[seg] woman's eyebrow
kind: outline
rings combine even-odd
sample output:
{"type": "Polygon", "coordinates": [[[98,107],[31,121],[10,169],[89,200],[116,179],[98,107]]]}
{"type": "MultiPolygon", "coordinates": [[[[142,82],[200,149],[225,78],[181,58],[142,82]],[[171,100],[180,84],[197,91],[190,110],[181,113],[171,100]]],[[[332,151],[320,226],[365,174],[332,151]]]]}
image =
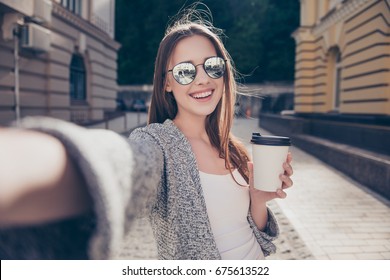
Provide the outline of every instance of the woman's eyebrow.
{"type": "Polygon", "coordinates": [[[182,61],[177,64],[184,63],[192,63],[193,65],[193,61],[191,60],[184,60],[186,61],[182,61]]]}

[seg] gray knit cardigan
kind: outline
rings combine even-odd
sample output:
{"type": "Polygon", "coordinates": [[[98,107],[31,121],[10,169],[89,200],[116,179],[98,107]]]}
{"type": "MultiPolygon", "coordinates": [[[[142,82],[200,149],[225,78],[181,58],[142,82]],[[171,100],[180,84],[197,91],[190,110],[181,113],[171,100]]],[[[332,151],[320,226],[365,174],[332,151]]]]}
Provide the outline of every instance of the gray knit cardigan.
{"type": "MultiPolygon", "coordinates": [[[[133,222],[139,214],[147,214],[150,218],[158,249],[158,258],[163,259],[221,259],[215,243],[208,218],[195,157],[188,141],[170,119],[163,124],[153,124],[133,131],[128,139],[108,130],[86,129],[64,121],[44,117],[40,118],[35,117],[22,120],[22,127],[48,133],[58,138],[65,146],[69,155],[81,172],[93,200],[94,227],[90,227],[91,235],[83,234],[87,237],[86,256],[92,259],[107,259],[114,258],[122,246],[124,237],[131,228],[133,222]]],[[[12,248],[13,231],[3,231],[0,227],[0,237],[8,237],[7,242],[0,242],[1,248],[0,253],[7,257],[7,252],[12,252],[11,258],[44,258],[56,258],[61,255],[61,249],[45,255],[46,248],[38,242],[27,244],[20,253],[14,250],[21,247],[21,239],[15,240],[15,248],[12,248]],[[36,248],[26,248],[31,244],[36,244],[36,248]],[[31,253],[23,256],[27,249],[31,253]]],[[[265,255],[275,252],[275,245],[271,242],[280,234],[274,214],[268,209],[269,218],[265,232],[257,229],[249,212],[248,221],[265,255]]],[[[52,230],[50,225],[42,225],[44,234],[35,234],[34,239],[45,237],[41,242],[47,242],[49,235],[54,242],[60,243],[69,231],[63,231],[62,227],[52,230]]],[[[85,219],[71,223],[73,228],[85,231],[85,219]]],[[[77,253],[70,258],[78,258],[77,253]]],[[[24,229],[17,229],[23,233],[24,229]]],[[[32,234],[26,230],[29,236],[32,234]]]]}
{"type": "MultiPolygon", "coordinates": [[[[162,124],[154,124],[135,130],[130,136],[130,142],[143,143],[148,146],[152,163],[162,167],[161,178],[158,183],[157,192],[150,211],[151,223],[157,243],[159,257],[163,259],[221,259],[212,233],[208,217],[195,156],[187,139],[171,120],[167,120],[162,124]]],[[[249,211],[248,216],[248,221],[265,255],[275,252],[275,247],[272,241],[277,237],[279,232],[275,218],[270,210],[268,210],[269,221],[265,232],[258,230],[253,221],[249,211]]]]}

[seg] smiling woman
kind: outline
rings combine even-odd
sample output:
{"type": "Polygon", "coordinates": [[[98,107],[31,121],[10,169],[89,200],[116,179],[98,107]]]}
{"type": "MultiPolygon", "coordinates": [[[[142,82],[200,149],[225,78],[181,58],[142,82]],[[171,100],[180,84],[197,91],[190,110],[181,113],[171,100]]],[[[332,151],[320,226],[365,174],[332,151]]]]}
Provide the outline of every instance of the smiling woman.
{"type": "MultiPolygon", "coordinates": [[[[40,173],[43,177],[57,174],[48,189],[55,191],[49,204],[43,203],[36,206],[49,212],[64,196],[66,203],[64,210],[50,220],[40,217],[31,224],[38,227],[44,223],[47,234],[51,233],[49,222],[89,213],[90,224],[80,220],[71,226],[87,237],[89,250],[87,256],[91,258],[113,258],[122,244],[124,234],[130,229],[135,218],[140,213],[148,213],[156,240],[159,259],[262,259],[276,250],[273,242],[279,233],[276,219],[266,204],[269,200],[286,197],[284,190],[292,185],[291,155],[287,157],[281,177],[283,186],[275,192],[264,192],[255,189],[252,183],[252,170],[249,156],[244,146],[231,133],[234,111],[236,85],[231,58],[218,35],[219,31],[200,17],[193,6],[168,28],[158,50],[155,67],[154,82],[148,125],[133,131],[126,142],[121,136],[107,130],[88,130],[62,121],[44,118],[30,118],[22,121],[22,127],[48,135],[34,150],[39,153],[50,142],[60,151],[41,157],[40,162],[47,156],[53,164],[48,170],[52,174],[40,173]],[[80,210],[75,213],[66,207],[76,203],[80,210]],[[62,176],[68,169],[72,176],[62,176]],[[68,182],[64,177],[74,178],[68,182]],[[84,225],[88,224],[86,235],[84,225]]],[[[8,229],[0,233],[11,239],[14,226],[32,225],[18,220],[3,218],[8,213],[4,209],[15,206],[20,216],[29,215],[28,211],[11,199],[0,201],[0,222],[6,222],[8,229]]],[[[17,188],[0,187],[0,197],[8,192],[8,198],[15,196],[21,197],[37,188],[35,180],[27,180],[17,188]]],[[[10,254],[15,243],[1,243],[4,238],[0,238],[0,258],[18,258],[17,254],[10,254]]],[[[36,242],[36,258],[55,258],[64,255],[47,253],[44,245],[36,242]]],[[[26,158],[26,165],[18,163],[18,172],[26,175],[34,164],[35,157],[26,158]]],[[[0,158],[0,164],[14,159],[12,153],[0,158]]],[[[55,239],[60,241],[65,233],[55,229],[55,239]]],[[[4,144],[6,148],[13,140],[8,138],[4,144]]],[[[33,237],[42,243],[42,235],[37,236],[33,237]]],[[[8,175],[0,173],[0,180],[8,175]]],[[[24,137],[23,144],[31,137],[24,137]]],[[[32,137],[39,137],[33,133],[32,137]]],[[[28,238],[21,238],[22,242],[28,238]]]]}
{"type": "Polygon", "coordinates": [[[166,92],[173,95],[177,105],[178,111],[175,117],[175,123],[180,122],[183,117],[186,123],[188,117],[190,119],[198,118],[202,119],[213,112],[222,97],[223,85],[223,74],[224,64],[221,70],[219,76],[215,76],[209,67],[210,63],[215,64],[219,61],[224,61],[224,59],[216,56],[216,51],[213,45],[205,36],[195,35],[183,39],[178,42],[172,55],[169,61],[168,68],[172,68],[168,72],[166,83],[166,92]],[[182,72],[183,76],[176,75],[178,72],[182,72]],[[180,70],[185,69],[186,71],[180,70]]]}

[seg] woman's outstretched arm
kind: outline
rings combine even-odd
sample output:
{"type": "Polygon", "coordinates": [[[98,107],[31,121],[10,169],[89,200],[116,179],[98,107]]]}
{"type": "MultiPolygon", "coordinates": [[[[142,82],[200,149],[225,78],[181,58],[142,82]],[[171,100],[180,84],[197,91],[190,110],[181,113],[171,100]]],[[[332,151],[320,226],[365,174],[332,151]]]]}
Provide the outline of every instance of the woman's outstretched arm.
{"type": "MultiPolygon", "coordinates": [[[[0,237],[2,232],[32,226],[44,227],[47,234],[56,240],[55,245],[62,242],[62,234],[66,234],[64,230],[58,231],[51,226],[56,222],[61,223],[74,216],[88,217],[94,228],[91,236],[88,240],[88,258],[97,259],[107,259],[114,258],[119,248],[121,248],[124,235],[129,231],[135,219],[155,196],[161,177],[163,160],[162,153],[154,139],[143,132],[136,133],[140,137],[128,141],[122,136],[112,131],[99,129],[87,129],[65,121],[46,117],[28,117],[21,120],[22,129],[8,128],[0,130],[0,237]]],[[[72,225],[74,232],[83,232],[86,223],[78,222],[72,225]]],[[[46,251],[48,245],[36,234],[39,250],[46,251]]],[[[35,247],[30,249],[34,251],[35,257],[46,256],[44,251],[37,254],[35,247]]]]}
{"type": "Polygon", "coordinates": [[[28,130],[9,128],[0,128],[0,226],[5,227],[43,223],[78,215],[88,211],[91,207],[91,201],[82,178],[69,157],[62,143],[54,137],[44,133],[28,130]]]}

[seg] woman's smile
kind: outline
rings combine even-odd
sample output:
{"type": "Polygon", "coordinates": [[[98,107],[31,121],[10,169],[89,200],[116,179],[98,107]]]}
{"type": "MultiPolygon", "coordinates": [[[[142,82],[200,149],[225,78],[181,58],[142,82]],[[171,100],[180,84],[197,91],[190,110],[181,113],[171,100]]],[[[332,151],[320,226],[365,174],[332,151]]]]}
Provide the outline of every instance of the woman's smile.
{"type": "Polygon", "coordinates": [[[209,101],[212,97],[214,90],[206,90],[204,91],[199,91],[192,93],[190,93],[190,96],[196,100],[200,102],[204,102],[209,101]]]}

